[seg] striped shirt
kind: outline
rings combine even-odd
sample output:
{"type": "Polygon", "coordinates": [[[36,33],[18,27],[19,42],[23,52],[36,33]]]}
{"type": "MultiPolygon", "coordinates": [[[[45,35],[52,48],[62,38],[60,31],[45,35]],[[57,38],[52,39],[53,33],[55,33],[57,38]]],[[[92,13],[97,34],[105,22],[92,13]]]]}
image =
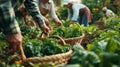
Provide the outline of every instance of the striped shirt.
{"type": "Polygon", "coordinates": [[[15,11],[13,10],[15,10],[22,4],[24,4],[26,9],[38,24],[39,26],[43,26],[45,24],[42,16],[39,10],[38,4],[38,0],[0,0],[0,27],[4,29],[4,33],[9,33],[7,32],[11,33],[9,32],[14,33],[20,32],[19,31],[19,30],[17,26],[18,26],[17,21],[15,19],[15,11]]]}

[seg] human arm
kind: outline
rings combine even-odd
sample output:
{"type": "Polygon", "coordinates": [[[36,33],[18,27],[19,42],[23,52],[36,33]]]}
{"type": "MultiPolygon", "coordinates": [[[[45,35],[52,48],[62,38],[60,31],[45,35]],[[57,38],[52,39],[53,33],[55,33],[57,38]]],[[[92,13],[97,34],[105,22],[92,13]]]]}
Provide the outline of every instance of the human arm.
{"type": "Polygon", "coordinates": [[[73,24],[74,22],[72,19],[71,21],[72,15],[70,11],[70,9],[66,9],[68,10],[68,20],[70,20],[70,24],[73,24]]]}
{"type": "Polygon", "coordinates": [[[73,5],[72,8],[73,14],[70,20],[71,20],[70,23],[74,23],[76,20],[77,22],[77,20],[79,16],[79,8],[76,7],[78,6],[73,5]]]}
{"type": "Polygon", "coordinates": [[[57,16],[55,12],[54,5],[53,1],[51,2],[50,3],[50,9],[49,13],[50,15],[54,20],[57,24],[59,26],[63,25],[62,24],[62,23],[57,16]]]}
{"type": "Polygon", "coordinates": [[[9,46],[9,49],[5,49],[6,52],[5,53],[9,55],[10,54],[15,54],[13,53],[19,50],[20,50],[21,54],[22,60],[26,59],[25,55],[22,48],[22,36],[20,30],[20,29],[16,20],[15,19],[15,13],[13,8],[11,4],[11,0],[7,0],[5,2],[5,0],[1,2],[0,0],[1,3],[0,6],[0,17],[1,21],[0,19],[1,27],[2,28],[4,33],[6,36],[6,40],[9,44],[8,48],[9,46]]]}
{"type": "Polygon", "coordinates": [[[38,24],[41,29],[42,29],[45,34],[49,34],[50,32],[49,28],[47,27],[44,21],[44,19],[41,14],[37,3],[39,2],[36,0],[27,0],[24,2],[25,6],[25,7],[30,14],[33,18],[38,24]]]}

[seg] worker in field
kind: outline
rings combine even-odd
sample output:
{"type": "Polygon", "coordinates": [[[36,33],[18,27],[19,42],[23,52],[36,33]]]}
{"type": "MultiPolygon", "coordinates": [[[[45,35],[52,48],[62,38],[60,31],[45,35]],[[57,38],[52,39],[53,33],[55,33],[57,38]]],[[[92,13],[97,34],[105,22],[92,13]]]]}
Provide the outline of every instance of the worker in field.
{"type": "Polygon", "coordinates": [[[64,0],[63,3],[63,4],[68,10],[68,18],[70,21],[70,23],[75,23],[76,21],[79,22],[80,26],[82,24],[87,27],[88,26],[89,26],[90,21],[91,23],[91,17],[92,19],[90,9],[86,6],[83,4],[76,2],[78,1],[70,0],[64,0]]]}
{"type": "MultiPolygon", "coordinates": [[[[46,24],[50,29],[52,29],[49,23],[50,22],[46,17],[46,15],[48,15],[55,21],[58,26],[61,26],[62,24],[62,23],[57,16],[55,12],[55,9],[53,0],[38,0],[39,2],[38,1],[39,9],[46,24]]],[[[24,15],[26,24],[28,24],[32,21],[34,20],[29,19],[29,15],[27,14],[28,15],[24,15]]],[[[24,12],[23,11],[23,13],[24,13],[24,12]]]]}
{"type": "Polygon", "coordinates": [[[22,37],[20,29],[18,24],[15,18],[16,17],[15,14],[15,10],[22,4],[24,4],[26,8],[26,9],[38,24],[39,26],[45,34],[49,34],[50,32],[49,28],[48,28],[44,22],[43,18],[39,10],[39,8],[37,4],[38,1],[36,0],[0,0],[0,27],[3,31],[3,32],[6,36],[6,40],[9,44],[9,48],[8,52],[14,53],[15,52],[18,50],[20,50],[22,57],[22,59],[26,59],[26,55],[25,57],[24,52],[22,48],[22,37]]]}
{"type": "Polygon", "coordinates": [[[105,17],[110,18],[108,17],[114,18],[115,17],[115,13],[111,10],[106,7],[102,7],[104,8],[102,9],[105,16],[105,17]]]}

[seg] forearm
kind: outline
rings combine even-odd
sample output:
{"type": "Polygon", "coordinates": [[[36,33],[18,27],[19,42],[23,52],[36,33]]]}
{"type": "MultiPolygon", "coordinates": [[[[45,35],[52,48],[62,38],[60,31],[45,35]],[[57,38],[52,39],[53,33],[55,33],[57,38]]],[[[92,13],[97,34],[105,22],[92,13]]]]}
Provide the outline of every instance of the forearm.
{"type": "Polygon", "coordinates": [[[50,7],[50,15],[55,21],[59,20],[54,8],[54,4],[55,3],[51,2],[50,7]]]}
{"type": "Polygon", "coordinates": [[[38,7],[37,0],[31,0],[33,1],[29,0],[26,0],[25,2],[25,6],[27,10],[33,18],[38,24],[41,28],[44,24],[45,25],[43,18],[44,19],[42,16],[38,7]]]}
{"type": "Polygon", "coordinates": [[[62,26],[62,22],[57,18],[54,19],[56,23],[58,26],[62,26]]]}
{"type": "Polygon", "coordinates": [[[78,8],[74,6],[72,9],[73,10],[73,14],[71,20],[73,21],[77,21],[79,17],[79,9],[78,8]]]}
{"type": "Polygon", "coordinates": [[[56,22],[57,22],[61,21],[57,18],[54,18],[55,23],[56,22]]]}

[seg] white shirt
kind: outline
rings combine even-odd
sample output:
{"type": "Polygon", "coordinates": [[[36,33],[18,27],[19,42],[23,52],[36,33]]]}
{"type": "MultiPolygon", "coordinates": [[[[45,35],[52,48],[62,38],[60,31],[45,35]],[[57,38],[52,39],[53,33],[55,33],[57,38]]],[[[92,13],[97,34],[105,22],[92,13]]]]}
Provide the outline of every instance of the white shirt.
{"type": "Polygon", "coordinates": [[[116,15],[112,12],[114,11],[112,11],[108,9],[107,9],[105,14],[107,18],[108,17],[114,17],[116,15]]]}
{"type": "Polygon", "coordinates": [[[55,12],[53,0],[49,0],[49,2],[44,4],[41,2],[39,2],[39,6],[40,6],[45,9],[49,11],[49,15],[53,18],[56,19],[54,18],[58,18],[55,12]]]}
{"type": "Polygon", "coordinates": [[[70,13],[70,9],[68,9],[68,19],[72,20],[77,21],[79,17],[79,10],[86,7],[84,4],[80,4],[76,3],[78,4],[73,4],[72,6],[73,14],[70,13]]]}

